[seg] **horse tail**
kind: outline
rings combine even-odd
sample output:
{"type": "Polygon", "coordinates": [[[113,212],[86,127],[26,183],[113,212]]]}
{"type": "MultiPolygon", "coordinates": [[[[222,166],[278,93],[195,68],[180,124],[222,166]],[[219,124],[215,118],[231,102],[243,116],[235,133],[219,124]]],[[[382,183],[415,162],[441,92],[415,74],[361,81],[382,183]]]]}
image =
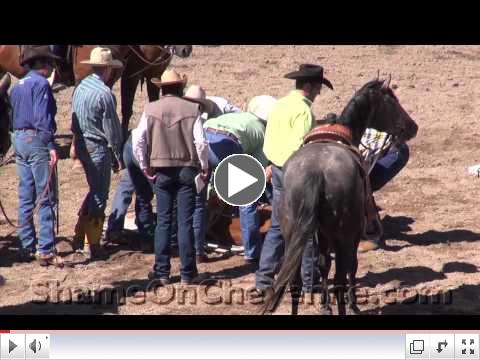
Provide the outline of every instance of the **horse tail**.
{"type": "Polygon", "coordinates": [[[262,314],[269,313],[273,313],[277,308],[286,290],[287,284],[292,284],[295,276],[301,265],[303,254],[308,240],[313,237],[319,225],[319,212],[318,208],[320,199],[323,192],[323,177],[312,174],[306,178],[302,184],[294,189],[289,190],[286,186],[284,192],[293,191],[289,198],[290,204],[284,205],[284,209],[292,207],[288,216],[292,221],[284,221],[284,234],[286,249],[283,263],[273,287],[273,292],[271,288],[262,310],[262,314]]]}

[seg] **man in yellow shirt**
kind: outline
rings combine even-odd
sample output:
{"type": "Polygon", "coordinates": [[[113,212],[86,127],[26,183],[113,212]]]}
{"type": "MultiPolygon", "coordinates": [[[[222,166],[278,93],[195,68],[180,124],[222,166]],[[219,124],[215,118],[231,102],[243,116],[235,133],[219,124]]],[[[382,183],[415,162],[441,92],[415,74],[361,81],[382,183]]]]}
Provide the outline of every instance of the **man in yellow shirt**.
{"type": "MultiPolygon", "coordinates": [[[[263,244],[258,271],[256,273],[256,288],[261,293],[273,284],[274,276],[278,272],[284,253],[284,242],[279,223],[279,203],[283,190],[283,174],[282,167],[290,156],[301,147],[305,135],[315,126],[315,122],[311,107],[315,99],[320,93],[323,84],[333,90],[333,86],[323,75],[323,69],[320,65],[301,64],[299,70],[285,75],[286,78],[295,80],[295,89],[275,104],[269,115],[266,129],[264,145],[264,152],[271,165],[271,173],[273,189],[272,216],[272,224],[263,244]]],[[[313,276],[314,268],[311,243],[306,249],[307,254],[302,261],[302,278],[304,282],[304,291],[311,292],[314,281],[313,276]]]]}

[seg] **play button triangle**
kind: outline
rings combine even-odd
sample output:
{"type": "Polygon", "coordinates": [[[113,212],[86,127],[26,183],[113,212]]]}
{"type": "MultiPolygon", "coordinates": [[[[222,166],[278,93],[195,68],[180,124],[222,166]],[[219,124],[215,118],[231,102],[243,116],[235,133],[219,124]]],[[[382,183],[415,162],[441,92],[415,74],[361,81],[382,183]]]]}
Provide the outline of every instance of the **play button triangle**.
{"type": "Polygon", "coordinates": [[[236,166],[228,162],[228,198],[236,194],[254,184],[260,180],[253,176],[236,166]]]}
{"type": "Polygon", "coordinates": [[[13,342],[10,340],[9,341],[9,353],[11,353],[14,349],[18,347],[18,345],[17,345],[13,342]]]}

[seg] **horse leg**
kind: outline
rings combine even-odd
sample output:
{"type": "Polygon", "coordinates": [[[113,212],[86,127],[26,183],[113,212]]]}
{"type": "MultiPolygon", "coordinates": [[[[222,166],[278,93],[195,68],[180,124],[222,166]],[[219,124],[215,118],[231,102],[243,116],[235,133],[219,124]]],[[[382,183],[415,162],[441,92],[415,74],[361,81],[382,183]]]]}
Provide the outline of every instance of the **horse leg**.
{"type": "Polygon", "coordinates": [[[336,250],[335,255],[336,271],[334,279],[334,285],[339,315],[346,315],[345,296],[345,288],[347,277],[347,271],[348,257],[344,249],[338,246],[336,250]]]}
{"type": "Polygon", "coordinates": [[[121,99],[122,121],[122,130],[123,142],[126,142],[128,135],[129,122],[131,117],[133,113],[133,106],[135,95],[136,90],[139,80],[140,79],[136,76],[132,78],[129,76],[128,65],[124,72],[121,78],[121,99]]]}
{"type": "Polygon", "coordinates": [[[301,267],[302,266],[299,266],[295,274],[295,276],[291,284],[290,285],[291,299],[292,303],[292,309],[291,311],[292,315],[298,315],[298,313],[299,303],[302,291],[301,267]]]}
{"type": "Polygon", "coordinates": [[[352,256],[352,265],[348,273],[348,277],[349,287],[348,291],[349,307],[349,314],[353,315],[358,314],[360,310],[357,305],[356,288],[356,275],[358,267],[357,246],[355,246],[352,256]]]}
{"type": "Polygon", "coordinates": [[[321,285],[322,287],[321,292],[320,315],[332,315],[332,310],[330,305],[331,301],[330,296],[328,289],[328,278],[331,266],[331,259],[329,251],[321,241],[320,246],[319,266],[321,277],[321,285]]]}
{"type": "Polygon", "coordinates": [[[160,95],[160,88],[152,83],[149,78],[148,80],[147,78],[147,89],[148,97],[150,102],[156,101],[159,99],[160,95]]]}

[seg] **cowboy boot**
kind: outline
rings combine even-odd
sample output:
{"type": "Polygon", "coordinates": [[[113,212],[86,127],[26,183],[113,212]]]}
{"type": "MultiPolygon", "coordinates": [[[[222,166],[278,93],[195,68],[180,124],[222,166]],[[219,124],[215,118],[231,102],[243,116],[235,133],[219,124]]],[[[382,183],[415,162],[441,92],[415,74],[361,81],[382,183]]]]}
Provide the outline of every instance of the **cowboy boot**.
{"type": "Polygon", "coordinates": [[[93,259],[101,255],[101,247],[100,243],[103,231],[103,227],[105,219],[105,214],[97,217],[89,217],[89,221],[85,229],[85,238],[84,253],[87,258],[93,259]]]}

